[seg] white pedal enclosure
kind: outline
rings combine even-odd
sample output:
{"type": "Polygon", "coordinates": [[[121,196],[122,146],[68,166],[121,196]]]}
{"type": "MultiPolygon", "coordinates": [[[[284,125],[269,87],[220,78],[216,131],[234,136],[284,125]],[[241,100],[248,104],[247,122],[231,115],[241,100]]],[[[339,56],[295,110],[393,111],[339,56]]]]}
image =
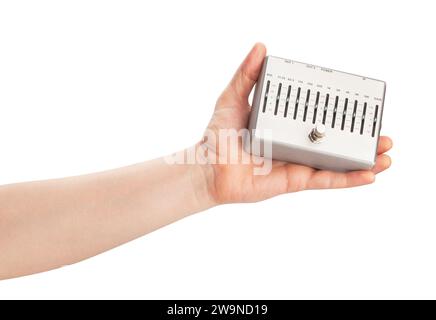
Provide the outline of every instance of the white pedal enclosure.
{"type": "MultiPolygon", "coordinates": [[[[305,165],[320,169],[343,171],[369,169],[374,166],[383,110],[386,82],[317,66],[271,56],[267,56],[256,85],[249,125],[251,140],[260,145],[272,143],[272,158],[305,165]],[[272,133],[271,141],[264,141],[262,133],[266,129],[272,133]]],[[[245,149],[253,154],[264,156],[260,148],[250,148],[250,143],[245,143],[245,149]]]]}

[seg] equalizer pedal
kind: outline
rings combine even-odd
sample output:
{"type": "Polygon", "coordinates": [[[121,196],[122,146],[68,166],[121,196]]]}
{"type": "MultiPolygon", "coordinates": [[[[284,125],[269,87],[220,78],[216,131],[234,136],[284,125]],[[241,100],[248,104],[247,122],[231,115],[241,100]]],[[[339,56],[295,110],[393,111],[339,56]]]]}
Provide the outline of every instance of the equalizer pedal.
{"type": "MultiPolygon", "coordinates": [[[[374,166],[383,110],[386,82],[317,66],[276,57],[268,56],[265,60],[255,90],[249,124],[250,140],[261,144],[270,143],[272,147],[272,158],[307,165],[315,168],[342,171],[369,169],[374,166]],[[267,142],[261,133],[265,129],[270,130],[272,134],[267,142]]],[[[253,154],[264,156],[259,148],[251,148],[252,144],[246,142],[245,149],[253,154]]]]}

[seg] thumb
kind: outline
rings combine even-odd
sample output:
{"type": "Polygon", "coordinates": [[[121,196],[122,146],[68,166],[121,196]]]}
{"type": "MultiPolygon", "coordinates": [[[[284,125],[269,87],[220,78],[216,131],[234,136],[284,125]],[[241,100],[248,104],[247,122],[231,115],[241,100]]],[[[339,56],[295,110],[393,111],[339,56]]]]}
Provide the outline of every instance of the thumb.
{"type": "Polygon", "coordinates": [[[251,91],[259,76],[266,53],[266,47],[261,43],[256,43],[253,47],[237,70],[232,79],[222,94],[219,100],[220,100],[224,103],[234,103],[245,106],[248,105],[248,98],[251,91]]]}

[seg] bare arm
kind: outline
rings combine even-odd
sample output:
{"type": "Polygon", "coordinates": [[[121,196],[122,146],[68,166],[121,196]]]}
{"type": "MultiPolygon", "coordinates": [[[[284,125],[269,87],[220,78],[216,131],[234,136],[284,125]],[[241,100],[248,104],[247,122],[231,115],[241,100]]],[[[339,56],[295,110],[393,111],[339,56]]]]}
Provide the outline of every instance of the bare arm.
{"type": "MultiPolygon", "coordinates": [[[[223,203],[260,201],[280,194],[310,189],[351,187],[372,183],[376,174],[390,167],[390,158],[384,154],[393,145],[389,138],[383,136],[380,140],[376,165],[372,170],[341,173],[313,169],[302,165],[273,161],[272,170],[268,175],[259,176],[253,175],[254,163],[213,164],[208,157],[199,163],[170,165],[162,158],[115,170],[83,176],[45,181],[0,186],[0,279],[9,278],[43,271],[80,261],[150,232],[160,227],[192,214],[223,203]]],[[[241,129],[246,127],[249,111],[248,98],[259,72],[266,52],[263,45],[258,44],[250,52],[217,102],[214,114],[208,127],[209,131],[215,133],[223,129],[241,129]]],[[[226,158],[226,154],[218,154],[218,140],[196,145],[196,149],[211,156],[226,158]]],[[[238,145],[238,152],[243,153],[242,147],[238,145]]]]}
{"type": "Polygon", "coordinates": [[[38,272],[77,262],[157,229],[162,226],[191,214],[205,209],[211,206],[212,202],[206,190],[205,177],[201,168],[190,165],[168,165],[161,158],[147,162],[111,171],[76,177],[38,182],[22,183],[0,187],[0,279],[38,272]]]}

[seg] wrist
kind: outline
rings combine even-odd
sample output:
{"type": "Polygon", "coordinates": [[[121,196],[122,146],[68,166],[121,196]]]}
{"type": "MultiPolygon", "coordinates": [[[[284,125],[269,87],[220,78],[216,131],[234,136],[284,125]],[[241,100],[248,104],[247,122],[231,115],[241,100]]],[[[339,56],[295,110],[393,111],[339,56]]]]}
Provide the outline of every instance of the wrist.
{"type": "Polygon", "coordinates": [[[220,204],[216,199],[215,194],[214,174],[214,170],[211,164],[196,164],[191,167],[193,172],[192,174],[193,178],[192,181],[193,189],[195,193],[195,197],[199,207],[203,210],[216,206],[220,204]]]}
{"type": "Polygon", "coordinates": [[[172,179],[178,179],[175,177],[180,177],[179,187],[185,190],[185,201],[191,203],[189,213],[195,213],[215,206],[219,204],[214,196],[214,169],[201,155],[202,151],[202,147],[199,143],[193,146],[162,158],[168,167],[168,171],[171,172],[172,179]],[[189,201],[186,197],[189,193],[189,201]]]}
{"type": "Polygon", "coordinates": [[[191,160],[195,159],[194,170],[198,172],[198,181],[196,190],[198,190],[198,197],[200,202],[204,202],[204,205],[208,206],[208,208],[216,206],[222,204],[217,195],[216,180],[216,172],[214,167],[215,163],[210,161],[211,151],[207,144],[206,145],[203,140],[186,150],[187,158],[189,158],[189,153],[191,156],[191,160]]]}

